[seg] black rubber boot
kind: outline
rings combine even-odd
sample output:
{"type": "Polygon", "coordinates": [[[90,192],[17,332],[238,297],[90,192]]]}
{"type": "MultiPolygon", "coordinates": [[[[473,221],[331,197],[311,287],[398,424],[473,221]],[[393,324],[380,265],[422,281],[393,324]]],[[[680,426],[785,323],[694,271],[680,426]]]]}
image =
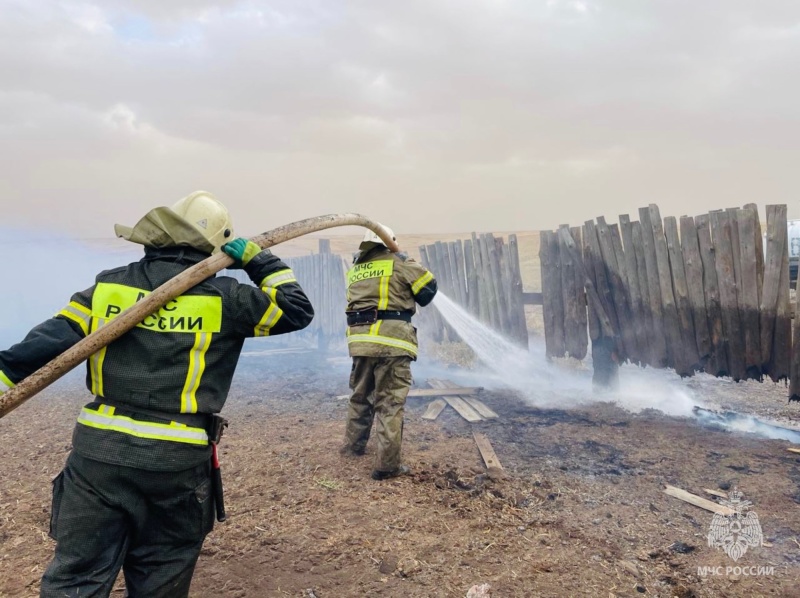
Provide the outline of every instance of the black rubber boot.
{"type": "Polygon", "coordinates": [[[374,470],[371,475],[372,479],[379,481],[410,474],[410,468],[404,465],[400,465],[397,469],[392,471],[388,471],[374,470]]]}

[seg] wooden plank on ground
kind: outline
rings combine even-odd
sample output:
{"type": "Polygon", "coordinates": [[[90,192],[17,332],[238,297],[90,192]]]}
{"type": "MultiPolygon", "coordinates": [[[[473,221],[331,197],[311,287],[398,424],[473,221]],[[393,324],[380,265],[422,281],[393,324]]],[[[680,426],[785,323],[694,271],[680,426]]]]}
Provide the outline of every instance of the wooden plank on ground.
{"type": "MultiPolygon", "coordinates": [[[[470,422],[482,421],[484,418],[459,396],[446,396],[444,400],[465,419],[470,422]]],[[[433,379],[428,379],[428,384],[437,389],[457,389],[457,385],[445,380],[433,379]]]]}
{"type": "Polygon", "coordinates": [[[800,454],[800,448],[789,447],[788,449],[787,447],[787,451],[797,454],[800,454]]]}
{"type": "Polygon", "coordinates": [[[447,404],[444,399],[439,398],[434,400],[429,403],[426,410],[421,417],[426,420],[435,420],[446,406],[447,404]]]}
{"type": "Polygon", "coordinates": [[[473,436],[487,468],[494,468],[503,469],[503,468],[488,438],[483,434],[473,430],[473,436]]]}
{"type": "Polygon", "coordinates": [[[494,419],[499,417],[497,413],[495,412],[479,399],[473,397],[464,396],[460,397],[466,402],[480,415],[486,419],[494,419]]]}
{"type": "MultiPolygon", "coordinates": [[[[455,388],[414,388],[410,389],[407,396],[410,397],[431,397],[454,396],[468,396],[476,394],[484,389],[481,387],[457,387],[455,388]]],[[[350,397],[349,393],[348,395],[340,395],[336,397],[342,399],[350,397]]]]}
{"type": "Polygon", "coordinates": [[[462,416],[466,420],[472,423],[483,420],[483,417],[461,398],[457,396],[448,397],[445,398],[446,402],[462,416]]]}
{"type": "Polygon", "coordinates": [[[499,416],[480,400],[473,397],[464,396],[471,393],[462,392],[470,389],[464,386],[460,386],[454,382],[447,380],[434,379],[427,382],[436,388],[430,390],[444,394],[446,390],[448,395],[452,394],[462,399],[481,416],[487,419],[493,419],[499,416]]]}
{"type": "Polygon", "coordinates": [[[664,492],[668,495],[676,498],[709,511],[721,514],[726,516],[731,515],[735,512],[733,509],[716,503],[712,501],[690,493],[682,489],[667,484],[664,492]]]}
{"type": "Polygon", "coordinates": [[[436,388],[425,389],[417,388],[409,390],[408,396],[417,397],[429,397],[453,395],[473,395],[483,390],[483,387],[454,387],[450,388],[446,387],[436,388]]]}
{"type": "Polygon", "coordinates": [[[726,493],[719,491],[711,489],[705,489],[704,487],[703,491],[707,493],[714,496],[721,498],[728,499],[728,495],[726,493]]]}

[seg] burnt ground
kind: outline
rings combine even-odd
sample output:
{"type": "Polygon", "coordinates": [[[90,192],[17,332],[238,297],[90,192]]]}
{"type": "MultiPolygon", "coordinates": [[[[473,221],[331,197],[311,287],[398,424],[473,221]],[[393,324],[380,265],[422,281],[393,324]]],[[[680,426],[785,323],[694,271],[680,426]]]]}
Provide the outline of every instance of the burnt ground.
{"type": "MultiPolygon", "coordinates": [[[[704,427],[691,418],[669,417],[653,409],[634,414],[609,403],[595,403],[574,409],[536,409],[508,390],[483,391],[481,397],[501,418],[470,425],[448,407],[434,423],[420,419],[427,401],[411,398],[407,410],[404,451],[413,476],[379,483],[369,479],[374,445],[363,458],[343,458],[338,454],[348,402],[335,397],[347,392],[347,359],[336,358],[321,362],[311,355],[281,354],[243,357],[225,413],[231,422],[221,448],[229,521],[218,525],[207,539],[195,575],[192,597],[462,597],[476,584],[489,583],[494,597],[565,596],[796,596],[800,563],[800,456],[787,451],[788,442],[704,427]],[[759,516],[767,546],[751,549],[737,562],[706,544],[712,514],[662,493],[665,483],[711,498],[703,489],[741,489],[759,516]],[[471,434],[474,428],[487,434],[506,472],[486,471],[471,434]],[[774,567],[773,575],[698,575],[698,567],[774,567]]],[[[38,596],[38,584],[54,545],[47,535],[51,482],[69,451],[74,418],[89,395],[74,372],[0,421],[3,457],[0,461],[0,597],[38,596]]],[[[711,380],[676,381],[726,407],[792,420],[800,407],[785,406],[785,388],[770,384],[733,385],[711,380]]],[[[113,595],[122,596],[121,582],[113,595]]]]}

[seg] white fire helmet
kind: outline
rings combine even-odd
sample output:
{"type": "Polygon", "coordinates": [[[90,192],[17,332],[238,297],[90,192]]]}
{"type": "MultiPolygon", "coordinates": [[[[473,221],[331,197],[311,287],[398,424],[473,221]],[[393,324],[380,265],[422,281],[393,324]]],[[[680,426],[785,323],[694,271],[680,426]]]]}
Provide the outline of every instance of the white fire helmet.
{"type": "MultiPolygon", "coordinates": [[[[361,244],[368,243],[373,243],[378,244],[385,245],[385,243],[376,233],[371,230],[367,229],[367,230],[362,240],[361,244]]],[[[393,241],[396,241],[396,237],[394,233],[390,228],[382,224],[380,225],[393,241]]]]}
{"type": "Polygon", "coordinates": [[[203,191],[196,191],[175,203],[171,208],[175,212],[196,228],[197,231],[213,245],[214,249],[213,253],[219,252],[222,245],[233,239],[233,225],[228,209],[210,193],[203,191]]]}

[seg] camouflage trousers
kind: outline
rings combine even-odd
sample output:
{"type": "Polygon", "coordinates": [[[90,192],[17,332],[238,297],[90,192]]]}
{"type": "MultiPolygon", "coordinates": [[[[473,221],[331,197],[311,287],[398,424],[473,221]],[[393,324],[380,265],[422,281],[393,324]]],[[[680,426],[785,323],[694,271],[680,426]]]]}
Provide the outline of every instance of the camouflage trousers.
{"type": "Polygon", "coordinates": [[[350,450],[358,453],[363,451],[369,439],[374,418],[376,423],[377,454],[374,470],[386,472],[397,470],[401,463],[401,451],[404,409],[407,395],[412,382],[410,363],[411,357],[399,356],[397,357],[354,357],[350,379],[351,394],[346,429],[346,443],[350,450]]]}

